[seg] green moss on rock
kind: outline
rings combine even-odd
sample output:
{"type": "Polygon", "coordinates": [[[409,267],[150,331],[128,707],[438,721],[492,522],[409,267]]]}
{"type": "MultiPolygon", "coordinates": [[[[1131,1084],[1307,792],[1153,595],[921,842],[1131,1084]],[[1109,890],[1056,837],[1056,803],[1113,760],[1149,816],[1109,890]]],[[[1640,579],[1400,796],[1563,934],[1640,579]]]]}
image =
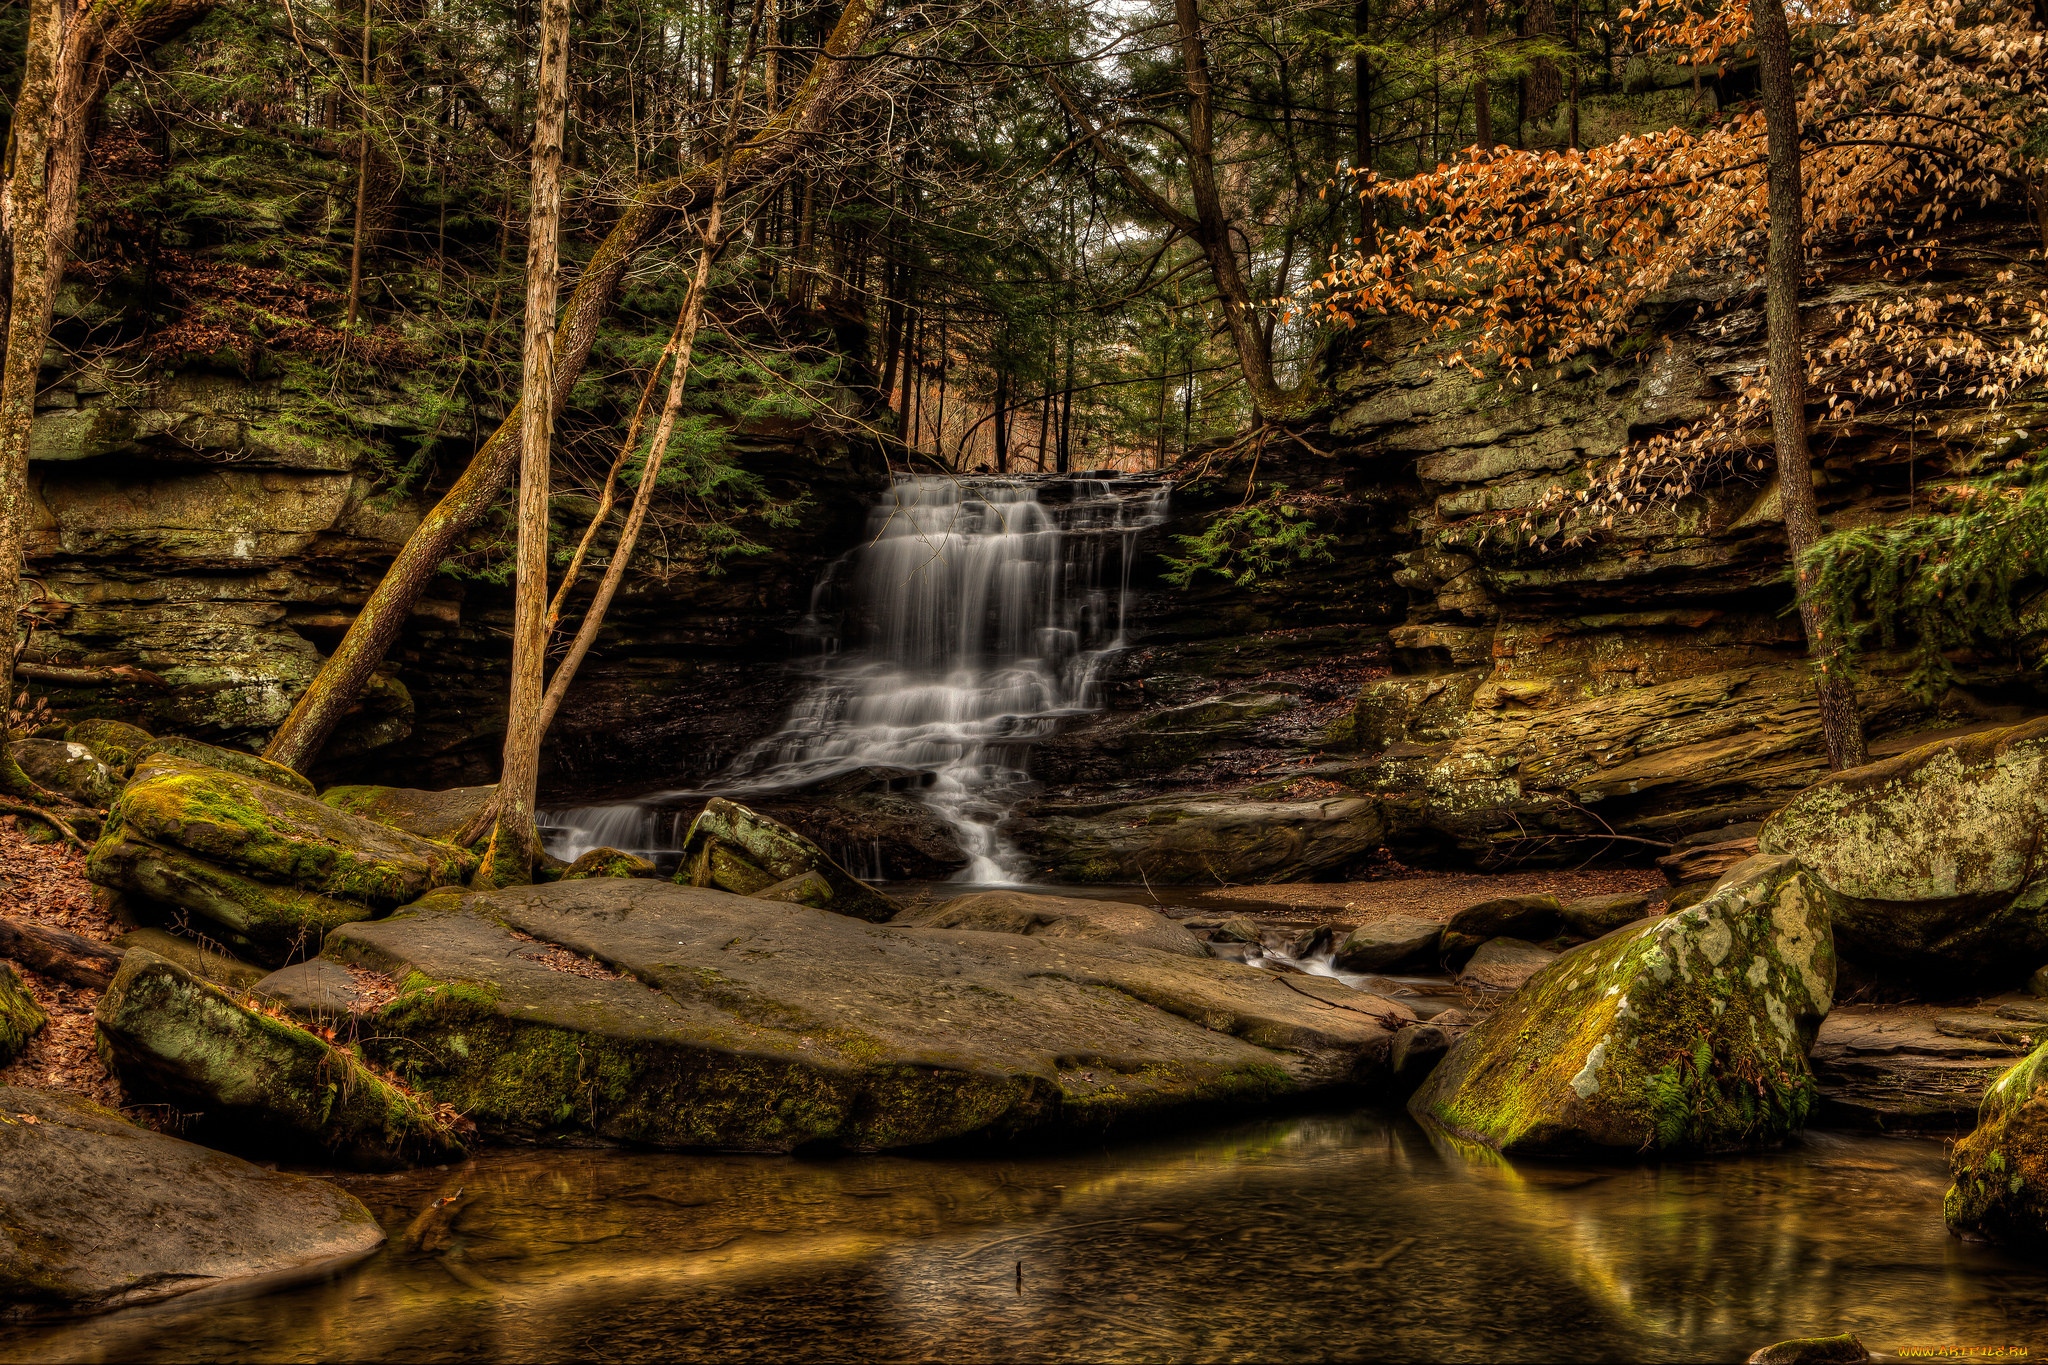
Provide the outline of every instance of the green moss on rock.
{"type": "Polygon", "coordinates": [[[2048,1251],[2048,1096],[2042,1092],[2048,1081],[2048,1043],[2044,1043],[1993,1083],[1982,1100],[1977,1127],[1951,1149],[1952,1184],[1944,1199],[1944,1217],[1950,1229],[2032,1252],[2048,1251]]]}
{"type": "Polygon", "coordinates": [[[173,1102],[203,1115],[212,1144],[268,1155],[311,1155],[365,1169],[384,1169],[458,1159],[464,1150],[430,1105],[376,1075],[356,1055],[280,1018],[249,1008],[216,986],[145,950],[131,949],[94,1013],[101,1055],[132,1096],[173,1102]]]}
{"type": "Polygon", "coordinates": [[[1460,1040],[1410,1103],[1414,1113],[1509,1155],[1601,1150],[1636,1155],[1734,1150],[1772,1145],[1804,1125],[1817,1099],[1806,1055],[1833,998],[1835,967],[1826,888],[1794,858],[1757,857],[1731,872],[1716,892],[1697,906],[1570,950],[1527,982],[1505,1005],[1460,1040]]]}
{"type": "Polygon", "coordinates": [[[888,920],[903,907],[852,875],[810,840],[784,824],[722,798],[713,798],[693,823],[685,840],[682,869],[674,880],[683,884],[720,889],[751,896],[814,871],[830,888],[829,902],[813,907],[876,922],[888,920]]]}
{"type": "Polygon", "coordinates": [[[0,962],[0,1066],[8,1065],[21,1055],[35,1036],[47,1023],[47,1016],[30,994],[12,967],[0,962]]]}

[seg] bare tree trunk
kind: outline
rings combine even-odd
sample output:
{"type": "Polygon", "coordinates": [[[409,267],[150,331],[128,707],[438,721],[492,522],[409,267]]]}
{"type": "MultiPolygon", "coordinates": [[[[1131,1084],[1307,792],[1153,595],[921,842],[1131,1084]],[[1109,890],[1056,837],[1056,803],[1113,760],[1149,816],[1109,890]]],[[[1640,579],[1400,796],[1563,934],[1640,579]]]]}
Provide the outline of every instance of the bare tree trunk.
{"type": "MultiPolygon", "coordinates": [[[[828,124],[855,73],[852,59],[881,10],[880,0],[850,0],[807,79],[782,112],[726,157],[641,189],[584,268],[554,336],[554,403],[558,408],[581,373],[611,295],[638,250],[679,213],[702,201],[728,169],[734,186],[763,180],[786,166],[828,124]]],[[[516,405],[401,549],[340,644],[269,743],[264,756],[300,768],[315,758],[398,636],[409,611],[459,536],[494,504],[518,459],[522,410],[516,405]]]]}
{"type": "MultiPolygon", "coordinates": [[[[1362,172],[1372,171],[1376,152],[1372,136],[1372,103],[1375,83],[1372,62],[1363,50],[1371,31],[1371,0],[1357,0],[1354,15],[1354,41],[1361,49],[1354,56],[1355,117],[1353,165],[1362,172]]],[[[1378,254],[1377,210],[1372,200],[1367,198],[1360,201],[1359,247],[1362,254],[1369,257],[1378,254]]],[[[1161,458],[1163,468],[1164,439],[1162,435],[1161,458]]]]}
{"type": "Polygon", "coordinates": [[[360,30],[360,77],[358,90],[360,131],[358,142],[358,171],[349,281],[346,305],[345,327],[353,330],[358,316],[371,165],[368,91],[371,74],[371,0],[363,0],[360,30]]]}
{"type": "Polygon", "coordinates": [[[1475,110],[1475,145],[1489,151],[1494,145],[1490,105],[1490,63],[1486,47],[1488,32],[1487,0],[1470,0],[1468,34],[1475,42],[1474,62],[1476,67],[1472,88],[1475,110]]]}
{"type": "Polygon", "coordinates": [[[559,284],[559,239],[562,161],[567,109],[571,0],[542,0],[527,250],[514,613],[509,706],[495,821],[476,876],[481,884],[527,880],[540,853],[534,820],[542,723],[542,701],[547,635],[550,469],[555,402],[553,333],[559,284]]]}
{"type": "Polygon", "coordinates": [[[1781,500],[1800,616],[1816,671],[1817,700],[1831,767],[1838,770],[1867,762],[1863,730],[1841,643],[1825,638],[1825,620],[1813,590],[1807,555],[1821,535],[1806,428],[1806,372],[1799,302],[1804,256],[1800,133],[1788,27],[1782,0],[1751,0],[1768,144],[1769,227],[1766,272],[1770,402],[1781,500]]]}

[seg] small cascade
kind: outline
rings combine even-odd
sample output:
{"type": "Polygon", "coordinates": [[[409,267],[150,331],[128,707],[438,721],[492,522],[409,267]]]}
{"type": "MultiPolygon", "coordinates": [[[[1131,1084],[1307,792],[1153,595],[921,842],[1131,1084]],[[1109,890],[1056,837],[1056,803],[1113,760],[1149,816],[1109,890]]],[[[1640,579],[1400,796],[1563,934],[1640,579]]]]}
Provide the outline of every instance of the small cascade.
{"type": "MultiPolygon", "coordinates": [[[[801,791],[863,768],[911,769],[929,776],[916,795],[949,825],[971,862],[956,879],[980,883],[1019,882],[1027,868],[1001,827],[1009,811],[1030,789],[1028,751],[1070,718],[1101,709],[1101,667],[1125,645],[1131,566],[1139,533],[1165,519],[1170,486],[1161,480],[1126,478],[901,476],[872,511],[864,543],[823,574],[796,635],[810,652],[811,685],[778,727],[697,793],[735,796],[801,791]]],[[[646,851],[679,846],[679,820],[658,804],[633,803],[551,813],[552,850],[562,857],[603,845],[646,851]]],[[[848,850],[855,871],[879,871],[879,849],[848,850]]]]}

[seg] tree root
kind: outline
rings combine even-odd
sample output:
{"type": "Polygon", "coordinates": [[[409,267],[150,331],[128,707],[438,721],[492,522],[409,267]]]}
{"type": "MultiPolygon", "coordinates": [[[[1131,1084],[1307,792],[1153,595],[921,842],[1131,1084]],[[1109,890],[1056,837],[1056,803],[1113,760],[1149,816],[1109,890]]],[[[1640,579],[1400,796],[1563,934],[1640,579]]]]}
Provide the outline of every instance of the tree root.
{"type": "Polygon", "coordinates": [[[82,852],[90,852],[90,846],[65,819],[44,808],[25,801],[18,801],[0,795],[0,814],[17,814],[44,821],[82,852]]]}

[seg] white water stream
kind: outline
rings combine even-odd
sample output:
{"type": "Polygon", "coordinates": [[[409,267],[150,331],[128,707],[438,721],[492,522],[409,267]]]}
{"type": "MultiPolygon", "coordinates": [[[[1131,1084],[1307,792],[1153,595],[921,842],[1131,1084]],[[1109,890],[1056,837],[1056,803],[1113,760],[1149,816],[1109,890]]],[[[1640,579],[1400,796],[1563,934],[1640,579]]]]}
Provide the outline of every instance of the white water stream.
{"type": "MultiPolygon", "coordinates": [[[[952,830],[970,862],[956,880],[984,883],[1021,882],[1029,869],[1001,828],[1008,811],[1029,791],[1028,750],[1067,719],[1101,709],[1101,665],[1124,645],[1130,568],[1138,532],[1165,519],[1169,485],[1149,479],[901,476],[873,510],[862,545],[826,570],[798,635],[818,645],[811,686],[775,731],[753,745],[700,794],[792,793],[861,768],[902,768],[928,775],[917,794],[952,830]]],[[[566,858],[599,845],[642,851],[678,846],[682,832],[668,809],[682,793],[662,793],[648,801],[551,813],[553,851],[566,858]]]]}

